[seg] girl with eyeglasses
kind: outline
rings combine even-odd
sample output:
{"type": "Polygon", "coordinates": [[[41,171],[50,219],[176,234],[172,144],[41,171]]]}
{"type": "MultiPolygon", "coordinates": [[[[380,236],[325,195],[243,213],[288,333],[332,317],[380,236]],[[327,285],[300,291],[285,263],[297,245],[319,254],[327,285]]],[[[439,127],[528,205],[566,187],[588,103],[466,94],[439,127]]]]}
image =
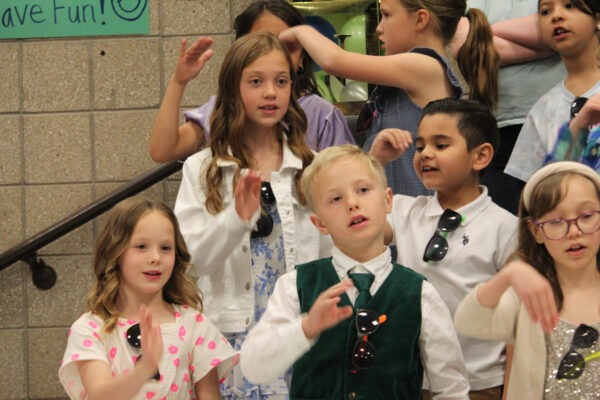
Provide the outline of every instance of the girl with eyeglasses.
{"type": "Polygon", "coordinates": [[[59,372],[60,381],[71,399],[109,399],[113,400],[150,399],[220,399],[219,382],[237,363],[239,357],[217,329],[202,314],[203,302],[194,282],[189,276],[190,258],[173,211],[163,203],[139,197],[135,197],[120,202],[109,211],[97,239],[94,258],[95,285],[88,295],[88,310],[71,326],[67,346],[59,372]]]}
{"type": "MultiPolygon", "coordinates": [[[[294,67],[286,47],[272,33],[263,32],[246,35],[235,41],[225,57],[219,76],[219,88],[211,123],[210,147],[188,158],[184,164],[182,180],[175,206],[175,211],[199,277],[198,285],[206,296],[205,307],[207,315],[238,350],[248,331],[261,318],[277,278],[297,264],[330,255],[332,242],[312,225],[303,197],[298,188],[298,181],[304,168],[313,161],[313,153],[305,143],[306,116],[298,104],[294,90],[296,77],[294,67]]],[[[269,385],[253,385],[245,380],[237,368],[221,389],[224,398],[286,398],[288,391],[285,376],[281,376],[269,385]]]]}
{"type": "MultiPolygon", "coordinates": [[[[468,8],[466,0],[380,0],[381,21],[377,28],[380,43],[385,52],[384,56],[365,55],[346,51],[309,26],[296,26],[281,32],[279,37],[292,48],[304,48],[317,64],[326,71],[334,75],[378,85],[370,95],[367,112],[361,114],[369,117],[364,124],[364,118],[357,122],[359,128],[366,128],[366,138],[363,148],[368,151],[378,133],[387,128],[396,128],[411,132],[415,139],[422,108],[431,101],[447,97],[460,98],[463,93],[459,82],[446,57],[446,47],[453,38],[460,20],[465,14],[471,23],[468,37],[460,52],[457,60],[460,70],[470,87],[469,98],[477,100],[493,109],[497,101],[497,78],[499,62],[498,56],[493,46],[491,29],[484,14],[479,9],[468,8]]],[[[415,146],[410,146],[403,156],[386,165],[386,175],[394,193],[415,196],[433,193],[423,186],[412,166],[415,146]]]]}
{"type": "Polygon", "coordinates": [[[459,333],[484,339],[504,341],[515,345],[507,399],[558,399],[562,398],[595,399],[600,395],[600,344],[597,339],[600,326],[600,176],[589,167],[577,162],[564,161],[550,164],[537,171],[526,184],[520,201],[519,222],[519,245],[515,254],[518,259],[509,263],[493,278],[473,289],[461,303],[455,315],[455,325],[459,333]]]}
{"type": "Polygon", "coordinates": [[[544,165],[546,155],[553,152],[561,126],[570,119],[570,112],[576,98],[588,98],[600,92],[600,0],[545,0],[538,3],[539,25],[539,33],[542,41],[553,49],[559,54],[566,69],[566,77],[541,97],[531,109],[521,130],[504,172],[526,182],[534,172],[544,165]]]}

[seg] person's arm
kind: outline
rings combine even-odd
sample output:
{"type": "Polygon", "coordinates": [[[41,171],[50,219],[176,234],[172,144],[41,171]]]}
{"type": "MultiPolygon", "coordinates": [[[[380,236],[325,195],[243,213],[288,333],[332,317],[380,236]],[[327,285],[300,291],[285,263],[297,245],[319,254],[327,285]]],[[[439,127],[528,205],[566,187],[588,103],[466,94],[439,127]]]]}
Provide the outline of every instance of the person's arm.
{"type": "Polygon", "coordinates": [[[219,386],[218,373],[216,368],[213,368],[210,372],[197,382],[195,383],[194,387],[197,399],[202,400],[219,400],[221,399],[219,386]]]}
{"type": "Polygon", "coordinates": [[[477,293],[477,301],[484,307],[492,308],[497,306],[501,297],[508,287],[512,287],[525,307],[531,319],[535,322],[539,322],[545,331],[551,331],[558,323],[558,311],[551,286],[547,279],[544,277],[530,265],[520,260],[512,260],[491,279],[479,286],[477,293]]]}
{"type": "Polygon", "coordinates": [[[129,400],[137,394],[143,385],[149,381],[156,373],[163,349],[160,327],[152,324],[152,316],[148,310],[142,310],[142,317],[140,323],[142,352],[143,356],[128,373],[114,377],[109,365],[102,361],[96,360],[82,361],[79,365],[81,380],[90,400],[100,399],[123,400],[129,400]]]}
{"type": "Polygon", "coordinates": [[[340,296],[352,286],[352,282],[348,278],[322,292],[306,315],[299,314],[300,307],[296,285],[296,271],[280,277],[276,283],[273,293],[269,299],[267,309],[257,324],[249,333],[242,346],[240,361],[242,371],[248,380],[255,383],[264,383],[269,382],[284,372],[312,346],[320,333],[352,315],[353,311],[351,306],[338,307],[340,296]]]}
{"type": "MultiPolygon", "coordinates": [[[[259,203],[260,193],[260,177],[256,178],[257,174],[240,175],[236,189],[237,193],[230,202],[222,211],[215,215],[209,213],[205,205],[206,198],[203,189],[200,184],[200,171],[203,163],[208,162],[207,158],[194,156],[184,163],[182,178],[174,209],[179,222],[182,234],[186,241],[189,253],[191,254],[196,273],[200,276],[208,274],[214,270],[221,267],[234,250],[247,236],[260,215],[259,203]],[[246,179],[252,179],[253,183],[248,186],[243,185],[246,179]],[[248,217],[253,208],[255,213],[248,217]],[[244,188],[250,191],[245,192],[244,188]]],[[[204,156],[204,152],[197,155],[204,156]]]]}
{"type": "Polygon", "coordinates": [[[411,52],[383,56],[375,55],[367,55],[346,51],[310,26],[306,25],[299,25],[285,30],[280,33],[279,37],[288,47],[292,51],[297,51],[302,47],[308,52],[311,57],[322,69],[331,74],[359,81],[375,84],[396,87],[407,91],[415,103],[421,106],[432,100],[449,96],[446,71],[439,61],[427,55],[411,52]]]}
{"type": "Polygon", "coordinates": [[[332,105],[331,112],[323,122],[319,128],[317,144],[315,151],[319,151],[328,147],[344,144],[356,144],[356,143],[348,125],[348,123],[341,110],[332,105]]]}
{"type": "Polygon", "coordinates": [[[204,130],[201,126],[193,122],[187,122],[180,126],[179,121],[180,106],[187,83],[197,76],[212,55],[210,47],[213,43],[213,38],[201,37],[192,44],[189,49],[186,49],[187,41],[182,39],[179,55],[174,73],[168,83],[164,97],[153,127],[150,145],[150,155],[155,162],[165,162],[184,158],[204,146],[205,142],[204,130]]]}
{"type": "MultiPolygon", "coordinates": [[[[497,22],[491,25],[493,34],[493,39],[494,45],[500,57],[500,61],[502,65],[506,65],[531,61],[547,57],[553,54],[553,50],[542,42],[539,36],[538,28],[537,13],[528,16],[497,22]]],[[[465,42],[470,26],[469,20],[464,16],[459,23],[454,37],[450,45],[450,52],[455,59],[459,50],[465,42]]]]}
{"type": "Polygon", "coordinates": [[[372,156],[384,167],[390,162],[403,155],[404,152],[412,145],[413,141],[412,135],[409,131],[393,128],[388,128],[380,131],[376,136],[372,144],[369,154],[372,156]]]}
{"type": "Polygon", "coordinates": [[[455,400],[460,399],[468,400],[470,387],[468,382],[467,371],[462,352],[449,310],[437,291],[430,282],[424,281],[422,286],[421,305],[422,311],[421,332],[419,340],[422,363],[430,384],[430,390],[433,400],[451,399],[455,400]]]}

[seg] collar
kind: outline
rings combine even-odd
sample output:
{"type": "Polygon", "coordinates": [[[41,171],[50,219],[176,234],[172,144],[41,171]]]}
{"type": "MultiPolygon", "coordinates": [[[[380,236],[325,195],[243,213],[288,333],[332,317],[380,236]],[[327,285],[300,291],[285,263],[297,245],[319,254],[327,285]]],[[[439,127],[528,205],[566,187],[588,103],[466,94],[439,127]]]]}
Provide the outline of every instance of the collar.
{"type": "MultiPolygon", "coordinates": [[[[472,220],[476,219],[477,215],[484,211],[492,201],[488,194],[488,188],[482,185],[479,185],[481,192],[477,198],[471,202],[464,205],[455,211],[459,213],[463,218],[460,226],[467,226],[472,220]]],[[[424,216],[438,218],[442,215],[444,210],[440,204],[436,192],[426,206],[424,216]]]]}
{"type": "MultiPolygon", "coordinates": [[[[302,160],[293,153],[289,147],[285,134],[282,134],[282,146],[283,152],[282,163],[280,168],[280,172],[287,169],[298,170],[302,170],[302,160]]],[[[231,160],[219,158],[216,165],[220,168],[237,168],[237,163],[231,160]]],[[[231,150],[232,149],[228,148],[228,154],[231,155],[231,150]]]]}
{"type": "Polygon", "coordinates": [[[332,262],[337,274],[341,280],[348,277],[347,273],[358,264],[362,265],[370,273],[376,277],[381,275],[385,268],[391,264],[391,253],[389,247],[386,247],[384,252],[372,259],[366,262],[359,262],[349,257],[336,247],[334,246],[332,250],[332,262]]]}

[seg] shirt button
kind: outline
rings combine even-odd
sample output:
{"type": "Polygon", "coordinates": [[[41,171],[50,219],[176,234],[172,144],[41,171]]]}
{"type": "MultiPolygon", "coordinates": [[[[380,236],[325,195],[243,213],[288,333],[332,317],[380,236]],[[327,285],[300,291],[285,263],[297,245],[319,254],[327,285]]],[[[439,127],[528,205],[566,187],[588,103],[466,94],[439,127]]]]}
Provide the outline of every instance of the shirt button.
{"type": "Polygon", "coordinates": [[[251,288],[251,283],[249,282],[247,282],[245,286],[245,288],[248,292],[251,288]]]}
{"type": "Polygon", "coordinates": [[[286,215],[290,215],[291,211],[289,210],[287,210],[286,213],[286,215]]]}
{"type": "Polygon", "coordinates": [[[250,322],[250,318],[246,318],[245,324],[248,326],[250,322]]]}
{"type": "Polygon", "coordinates": [[[242,250],[244,253],[247,252],[248,248],[246,245],[242,245],[242,250]]]}
{"type": "Polygon", "coordinates": [[[290,249],[290,253],[294,253],[294,249],[292,246],[290,249]]]}

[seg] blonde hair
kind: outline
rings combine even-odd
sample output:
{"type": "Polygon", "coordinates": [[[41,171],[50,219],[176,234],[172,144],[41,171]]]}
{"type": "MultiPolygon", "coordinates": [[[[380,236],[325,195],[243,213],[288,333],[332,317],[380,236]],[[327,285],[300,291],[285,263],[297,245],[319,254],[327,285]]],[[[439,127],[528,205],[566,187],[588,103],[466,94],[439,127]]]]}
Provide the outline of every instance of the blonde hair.
{"type": "MultiPolygon", "coordinates": [[[[530,264],[550,282],[558,308],[562,309],[564,296],[558,280],[554,261],[544,244],[538,243],[534,235],[529,228],[531,219],[538,219],[557,207],[566,195],[566,189],[569,179],[575,176],[581,176],[594,184],[598,198],[600,199],[600,183],[597,177],[591,178],[589,174],[581,171],[581,168],[590,168],[581,164],[573,162],[562,162],[547,165],[536,173],[545,175],[539,179],[531,177],[522,193],[519,206],[519,242],[514,256],[530,264]],[[559,170],[552,171],[556,167],[563,167],[559,170]],[[546,170],[552,173],[545,174],[546,170]],[[574,165],[572,169],[569,164],[574,165]]],[[[600,272],[600,251],[596,256],[597,268],[600,272]]]]}
{"type": "Polygon", "coordinates": [[[300,189],[306,201],[307,206],[315,212],[314,201],[312,191],[314,184],[318,181],[320,172],[335,162],[342,160],[350,160],[354,162],[362,162],[368,167],[383,188],[387,188],[387,181],[384,169],[371,155],[365,152],[356,145],[344,144],[323,149],[316,155],[312,163],[304,171],[300,180],[300,189]]]}
{"type": "Polygon", "coordinates": [[[498,76],[500,63],[498,54],[493,44],[493,34],[489,23],[485,15],[481,10],[474,8],[467,8],[467,0],[398,0],[407,10],[415,12],[421,9],[427,10],[438,27],[444,45],[448,45],[454,37],[460,19],[464,16],[470,21],[470,27],[466,40],[459,50],[456,59],[460,71],[470,88],[469,99],[480,101],[484,105],[492,110],[496,107],[498,100],[498,76]]]}
{"type": "MultiPolygon", "coordinates": [[[[223,195],[220,191],[223,176],[222,171],[218,166],[220,159],[234,162],[238,167],[234,177],[234,188],[242,168],[250,168],[252,156],[244,144],[244,137],[246,133],[246,117],[240,91],[241,76],[244,69],[256,60],[274,50],[282,53],[286,58],[293,86],[296,78],[294,67],[287,49],[276,36],[268,32],[259,32],[245,35],[235,41],[226,55],[219,74],[219,87],[214,110],[211,115],[210,123],[211,127],[210,146],[212,157],[209,163],[201,183],[206,193],[206,208],[213,216],[223,210],[223,195]]],[[[292,87],[288,111],[278,125],[279,137],[286,135],[288,145],[293,154],[301,159],[304,167],[310,164],[314,155],[304,140],[307,124],[306,115],[298,103],[294,87],[292,87]]],[[[300,170],[295,177],[296,187],[302,172],[300,170]]],[[[304,199],[300,196],[299,201],[304,205],[304,199]]]]}
{"type": "Polygon", "coordinates": [[[120,315],[117,305],[120,282],[120,268],[119,261],[129,245],[135,227],[140,219],[152,211],[158,212],[169,220],[173,227],[175,247],[175,261],[172,274],[162,290],[163,299],[171,304],[186,305],[202,311],[202,301],[200,292],[195,283],[188,274],[190,267],[190,256],[179,228],[178,222],[171,208],[162,202],[142,197],[134,197],[122,201],[115,205],[108,213],[96,241],[94,259],[94,271],[96,278],[96,284],[88,294],[87,303],[89,311],[103,319],[105,323],[103,329],[106,333],[110,333],[114,328],[120,315]]]}

